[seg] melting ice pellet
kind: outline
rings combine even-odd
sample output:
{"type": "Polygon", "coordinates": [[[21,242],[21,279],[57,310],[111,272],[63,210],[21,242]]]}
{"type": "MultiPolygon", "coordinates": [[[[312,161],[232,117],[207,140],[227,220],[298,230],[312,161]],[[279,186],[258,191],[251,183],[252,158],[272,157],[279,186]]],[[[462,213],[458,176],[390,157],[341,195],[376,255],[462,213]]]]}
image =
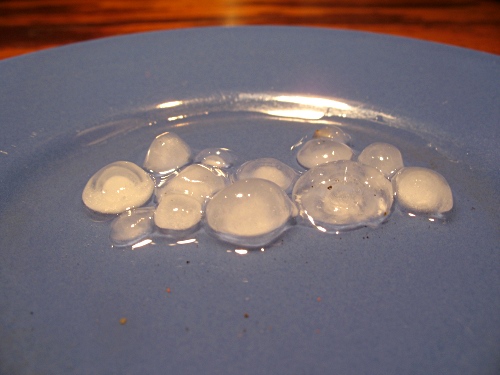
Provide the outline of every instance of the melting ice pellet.
{"type": "Polygon", "coordinates": [[[423,167],[405,167],[396,173],[392,180],[397,202],[402,209],[413,213],[418,213],[434,215],[438,216],[449,211],[453,208],[453,198],[451,189],[445,178],[437,172],[423,167]]]}
{"type": "Polygon", "coordinates": [[[318,138],[307,141],[300,149],[297,154],[297,160],[299,164],[308,169],[323,164],[340,160],[349,160],[352,158],[353,152],[349,146],[329,138],[318,138]]]}
{"type": "Polygon", "coordinates": [[[154,188],[154,183],[151,177],[141,168],[132,162],[123,161],[119,161],[110,164],[102,168],[91,177],[84,188],[82,195],[82,199],[85,205],[90,209],[96,212],[107,214],[117,214],[144,204],[151,198],[154,188]]]}
{"type": "Polygon", "coordinates": [[[261,158],[246,162],[237,170],[236,174],[238,179],[259,178],[271,181],[277,184],[282,190],[286,191],[290,189],[297,176],[297,172],[295,171],[289,166],[276,159],[270,158],[261,158]]]}
{"type": "Polygon", "coordinates": [[[154,230],[153,215],[154,211],[154,207],[143,207],[124,212],[116,218],[115,218],[111,224],[110,239],[113,244],[117,246],[121,246],[132,245],[152,234],[154,230]]]}
{"type": "Polygon", "coordinates": [[[310,224],[320,230],[325,232],[347,229],[352,229],[364,226],[375,226],[385,220],[389,213],[393,202],[393,192],[391,184],[380,171],[372,167],[351,161],[338,161],[315,167],[311,169],[299,178],[293,189],[293,196],[299,206],[301,216],[310,224]]]}
{"type": "Polygon", "coordinates": [[[228,242],[244,246],[262,246],[271,242],[283,232],[288,227],[290,219],[296,212],[293,202],[289,198],[275,183],[262,179],[245,179],[239,180],[220,191],[208,202],[206,209],[206,223],[210,230],[218,237],[228,242]]]}
{"type": "Polygon", "coordinates": [[[158,228],[171,234],[177,232],[183,233],[186,231],[195,230],[200,222],[202,215],[202,206],[199,201],[190,196],[182,194],[167,194],[161,200],[154,213],[154,222],[158,228]]]}
{"type": "Polygon", "coordinates": [[[366,165],[374,167],[382,172],[385,176],[389,178],[396,172],[404,166],[401,152],[395,146],[385,143],[377,142],[371,144],[364,149],[358,157],[358,161],[366,165]]]}
{"type": "Polygon", "coordinates": [[[333,125],[320,128],[316,130],[315,131],[313,135],[314,138],[329,138],[341,143],[348,143],[351,139],[350,135],[346,133],[340,128],[336,126],[333,125]]]}
{"type": "Polygon", "coordinates": [[[159,135],[154,139],[149,148],[143,165],[146,170],[156,174],[167,174],[172,172],[187,164],[191,161],[191,152],[190,148],[176,133],[166,132],[159,135]]]}
{"type": "Polygon", "coordinates": [[[237,159],[236,155],[230,150],[225,148],[209,148],[201,151],[195,156],[194,162],[202,164],[211,167],[216,167],[220,169],[227,169],[233,166],[237,159]]]}
{"type": "Polygon", "coordinates": [[[183,194],[191,196],[202,204],[206,201],[205,200],[211,197],[218,191],[225,187],[227,183],[227,178],[218,168],[212,168],[199,164],[191,164],[179,172],[179,174],[167,181],[164,187],[158,189],[157,193],[158,201],[161,201],[162,195],[169,194],[183,194]]]}
{"type": "MultiPolygon", "coordinates": [[[[295,224],[312,226],[323,232],[335,232],[367,226],[374,227],[387,219],[394,199],[403,211],[440,218],[454,207],[450,186],[439,173],[420,167],[404,167],[400,151],[394,146],[384,143],[372,143],[361,152],[356,162],[352,161],[354,151],[346,144],[351,137],[340,128],[330,125],[316,130],[312,139],[304,144],[296,154],[297,162],[308,170],[299,178],[300,172],[273,158],[263,158],[249,161],[237,168],[235,155],[231,150],[223,148],[207,148],[197,154],[193,165],[189,146],[176,134],[167,132],[157,136],[151,145],[144,162],[144,169],[130,162],[115,162],[101,169],[89,180],[82,194],[83,201],[88,208],[99,213],[112,214],[123,213],[111,223],[110,239],[115,246],[139,245],[150,235],[164,235],[177,239],[184,239],[201,229],[225,242],[248,248],[259,247],[273,243],[283,232],[295,224]],[[137,208],[147,203],[156,188],[156,207],[137,208]],[[291,189],[293,201],[288,197],[291,189]]],[[[301,146],[304,138],[290,149],[301,146]]]]}

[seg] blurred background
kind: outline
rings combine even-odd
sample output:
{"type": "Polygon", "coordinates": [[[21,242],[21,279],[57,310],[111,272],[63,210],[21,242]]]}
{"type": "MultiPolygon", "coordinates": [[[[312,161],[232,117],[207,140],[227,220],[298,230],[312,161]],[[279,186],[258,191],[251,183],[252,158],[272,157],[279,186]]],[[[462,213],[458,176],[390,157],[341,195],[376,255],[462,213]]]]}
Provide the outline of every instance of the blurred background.
{"type": "Polygon", "coordinates": [[[80,41],[129,33],[192,27],[249,25],[294,25],[349,29],[391,34],[445,43],[492,53],[500,54],[500,0],[495,0],[0,0],[0,59],[80,41]]]}

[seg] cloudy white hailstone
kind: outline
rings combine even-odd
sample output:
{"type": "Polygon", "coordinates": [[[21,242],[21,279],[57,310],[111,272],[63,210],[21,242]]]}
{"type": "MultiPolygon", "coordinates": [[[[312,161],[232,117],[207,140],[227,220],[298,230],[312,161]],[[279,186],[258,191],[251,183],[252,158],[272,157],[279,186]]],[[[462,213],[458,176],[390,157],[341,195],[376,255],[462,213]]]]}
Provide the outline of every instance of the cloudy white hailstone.
{"type": "Polygon", "coordinates": [[[154,222],[159,229],[170,231],[186,231],[192,229],[196,229],[201,220],[202,214],[202,206],[199,201],[190,196],[182,194],[168,194],[164,196],[154,212],[154,222]]]}
{"type": "Polygon", "coordinates": [[[271,181],[278,185],[284,191],[291,189],[293,183],[298,175],[297,172],[287,165],[276,159],[270,158],[261,158],[246,162],[237,170],[236,175],[237,179],[259,178],[271,181]]]}
{"type": "Polygon", "coordinates": [[[227,169],[233,166],[237,159],[236,155],[231,150],[224,148],[209,148],[201,151],[195,156],[194,162],[206,165],[210,167],[216,167],[220,169],[227,169]]]}
{"type": "Polygon", "coordinates": [[[451,189],[445,178],[437,172],[423,167],[405,167],[396,173],[392,180],[397,202],[403,209],[412,213],[420,213],[440,216],[440,215],[449,211],[453,208],[453,198],[451,189]]]}
{"type": "Polygon", "coordinates": [[[347,143],[351,140],[351,136],[343,131],[341,128],[333,125],[331,125],[315,130],[313,137],[316,138],[328,138],[332,139],[341,143],[347,143]]]}
{"type": "Polygon", "coordinates": [[[285,193],[275,183],[262,179],[245,179],[239,180],[220,191],[208,202],[206,209],[206,223],[213,233],[223,240],[237,245],[255,247],[266,245],[276,239],[288,226],[290,220],[297,212],[293,203],[285,193]]]}
{"type": "Polygon", "coordinates": [[[216,168],[211,168],[207,166],[199,164],[191,164],[180,171],[179,174],[167,181],[164,187],[158,189],[157,194],[158,201],[161,202],[163,194],[184,194],[192,197],[202,204],[208,199],[212,197],[215,193],[225,187],[227,183],[227,179],[224,173],[220,170],[216,168]]]}
{"type": "Polygon", "coordinates": [[[150,176],[141,168],[132,162],[123,161],[119,161],[110,164],[104,167],[97,172],[90,178],[85,187],[82,194],[82,199],[85,205],[90,209],[97,212],[107,214],[116,214],[145,204],[150,198],[154,190],[154,182],[150,176]]]}
{"type": "Polygon", "coordinates": [[[394,145],[378,142],[371,144],[364,149],[358,157],[358,161],[366,165],[372,166],[379,170],[388,178],[389,178],[396,172],[404,166],[401,152],[394,145]]]}
{"type": "Polygon", "coordinates": [[[293,197],[298,204],[301,216],[317,229],[328,232],[332,231],[352,229],[363,226],[375,226],[384,221],[389,214],[393,200],[393,192],[391,184],[380,171],[372,167],[351,161],[338,161],[314,167],[301,176],[296,183],[293,190],[293,197]]]}
{"type": "Polygon", "coordinates": [[[349,160],[352,158],[353,152],[349,146],[329,138],[316,138],[308,141],[301,147],[297,154],[297,160],[303,167],[308,169],[319,165],[335,161],[344,160],[349,160]]]}
{"type": "Polygon", "coordinates": [[[152,234],[154,230],[153,215],[154,211],[154,207],[144,207],[126,211],[113,220],[111,224],[110,239],[113,244],[117,246],[125,246],[134,244],[152,234]]]}
{"type": "Polygon", "coordinates": [[[179,168],[187,164],[191,161],[191,152],[190,148],[176,133],[166,132],[165,133],[158,135],[151,144],[149,148],[143,165],[146,170],[158,174],[165,174],[170,173],[179,168]]]}

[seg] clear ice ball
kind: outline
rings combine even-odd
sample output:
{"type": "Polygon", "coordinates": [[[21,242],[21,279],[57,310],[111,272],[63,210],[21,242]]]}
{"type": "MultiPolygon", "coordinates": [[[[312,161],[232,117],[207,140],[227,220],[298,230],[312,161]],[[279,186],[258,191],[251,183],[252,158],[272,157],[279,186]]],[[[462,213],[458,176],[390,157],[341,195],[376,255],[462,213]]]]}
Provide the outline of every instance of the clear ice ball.
{"type": "Polygon", "coordinates": [[[353,229],[363,226],[369,226],[373,227],[384,221],[389,214],[393,200],[393,192],[391,184],[380,171],[372,167],[351,161],[338,161],[312,168],[299,178],[293,189],[293,197],[298,204],[301,216],[314,227],[325,232],[353,229]]]}
{"type": "Polygon", "coordinates": [[[271,181],[278,185],[282,190],[287,191],[291,189],[293,183],[298,175],[294,169],[278,160],[273,158],[261,158],[246,162],[237,170],[236,175],[237,179],[259,178],[271,181]]]}
{"type": "Polygon", "coordinates": [[[353,152],[349,146],[329,138],[318,138],[307,141],[300,149],[297,154],[297,160],[300,165],[307,169],[323,164],[341,160],[349,160],[352,158],[353,152]]]}
{"type": "Polygon", "coordinates": [[[187,164],[191,161],[191,152],[190,148],[176,133],[166,132],[157,136],[151,144],[149,148],[143,165],[146,170],[156,174],[168,174],[178,169],[187,164]]]}
{"type": "Polygon", "coordinates": [[[434,215],[438,217],[449,211],[453,208],[453,197],[451,189],[445,178],[437,172],[423,167],[405,167],[396,173],[392,180],[396,198],[398,204],[403,210],[418,214],[425,214],[434,215]]]}
{"type": "Polygon", "coordinates": [[[82,199],[85,205],[90,209],[96,212],[107,214],[117,214],[145,204],[150,198],[154,190],[154,182],[147,172],[132,162],[123,161],[119,161],[110,164],[102,168],[91,177],[84,188],[82,195],[82,199]]]}
{"type": "Polygon", "coordinates": [[[208,203],[206,209],[206,223],[209,229],[218,237],[227,242],[242,246],[258,247],[271,243],[289,226],[290,220],[296,211],[293,203],[287,195],[275,183],[262,179],[243,179],[236,182],[217,193],[208,203]]]}
{"type": "Polygon", "coordinates": [[[364,149],[358,157],[358,161],[366,165],[372,166],[379,170],[388,178],[389,178],[400,169],[404,167],[402,155],[398,148],[390,144],[378,142],[371,144],[364,149]]]}

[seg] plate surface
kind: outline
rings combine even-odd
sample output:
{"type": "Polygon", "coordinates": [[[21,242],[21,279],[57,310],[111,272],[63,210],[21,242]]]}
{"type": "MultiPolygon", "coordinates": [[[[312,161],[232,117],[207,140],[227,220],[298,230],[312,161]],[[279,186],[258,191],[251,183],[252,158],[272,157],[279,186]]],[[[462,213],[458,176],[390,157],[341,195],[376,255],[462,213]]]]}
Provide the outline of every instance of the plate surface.
{"type": "Polygon", "coordinates": [[[140,34],[81,43],[0,62],[0,374],[162,374],[166,373],[381,374],[494,374],[499,370],[500,314],[499,190],[500,57],[447,46],[373,34],[307,28],[255,27],[247,28],[207,28],[140,34]],[[406,216],[396,210],[382,227],[327,235],[305,227],[292,228],[277,243],[260,251],[243,252],[200,233],[194,242],[173,245],[162,241],[133,250],[109,246],[109,223],[92,220],[82,207],[81,192],[90,175],[106,164],[120,159],[141,163],[153,136],[167,130],[175,131],[195,149],[226,147],[236,150],[242,161],[258,157],[275,157],[298,168],[289,147],[318,127],[318,120],[273,116],[268,106],[291,106],[295,111],[324,110],[326,121],[339,121],[353,137],[353,147],[358,151],[373,140],[388,140],[401,148],[407,164],[429,166],[447,177],[455,196],[455,209],[445,224],[406,216]],[[324,107],[325,99],[347,105],[338,111],[324,107]]]}

